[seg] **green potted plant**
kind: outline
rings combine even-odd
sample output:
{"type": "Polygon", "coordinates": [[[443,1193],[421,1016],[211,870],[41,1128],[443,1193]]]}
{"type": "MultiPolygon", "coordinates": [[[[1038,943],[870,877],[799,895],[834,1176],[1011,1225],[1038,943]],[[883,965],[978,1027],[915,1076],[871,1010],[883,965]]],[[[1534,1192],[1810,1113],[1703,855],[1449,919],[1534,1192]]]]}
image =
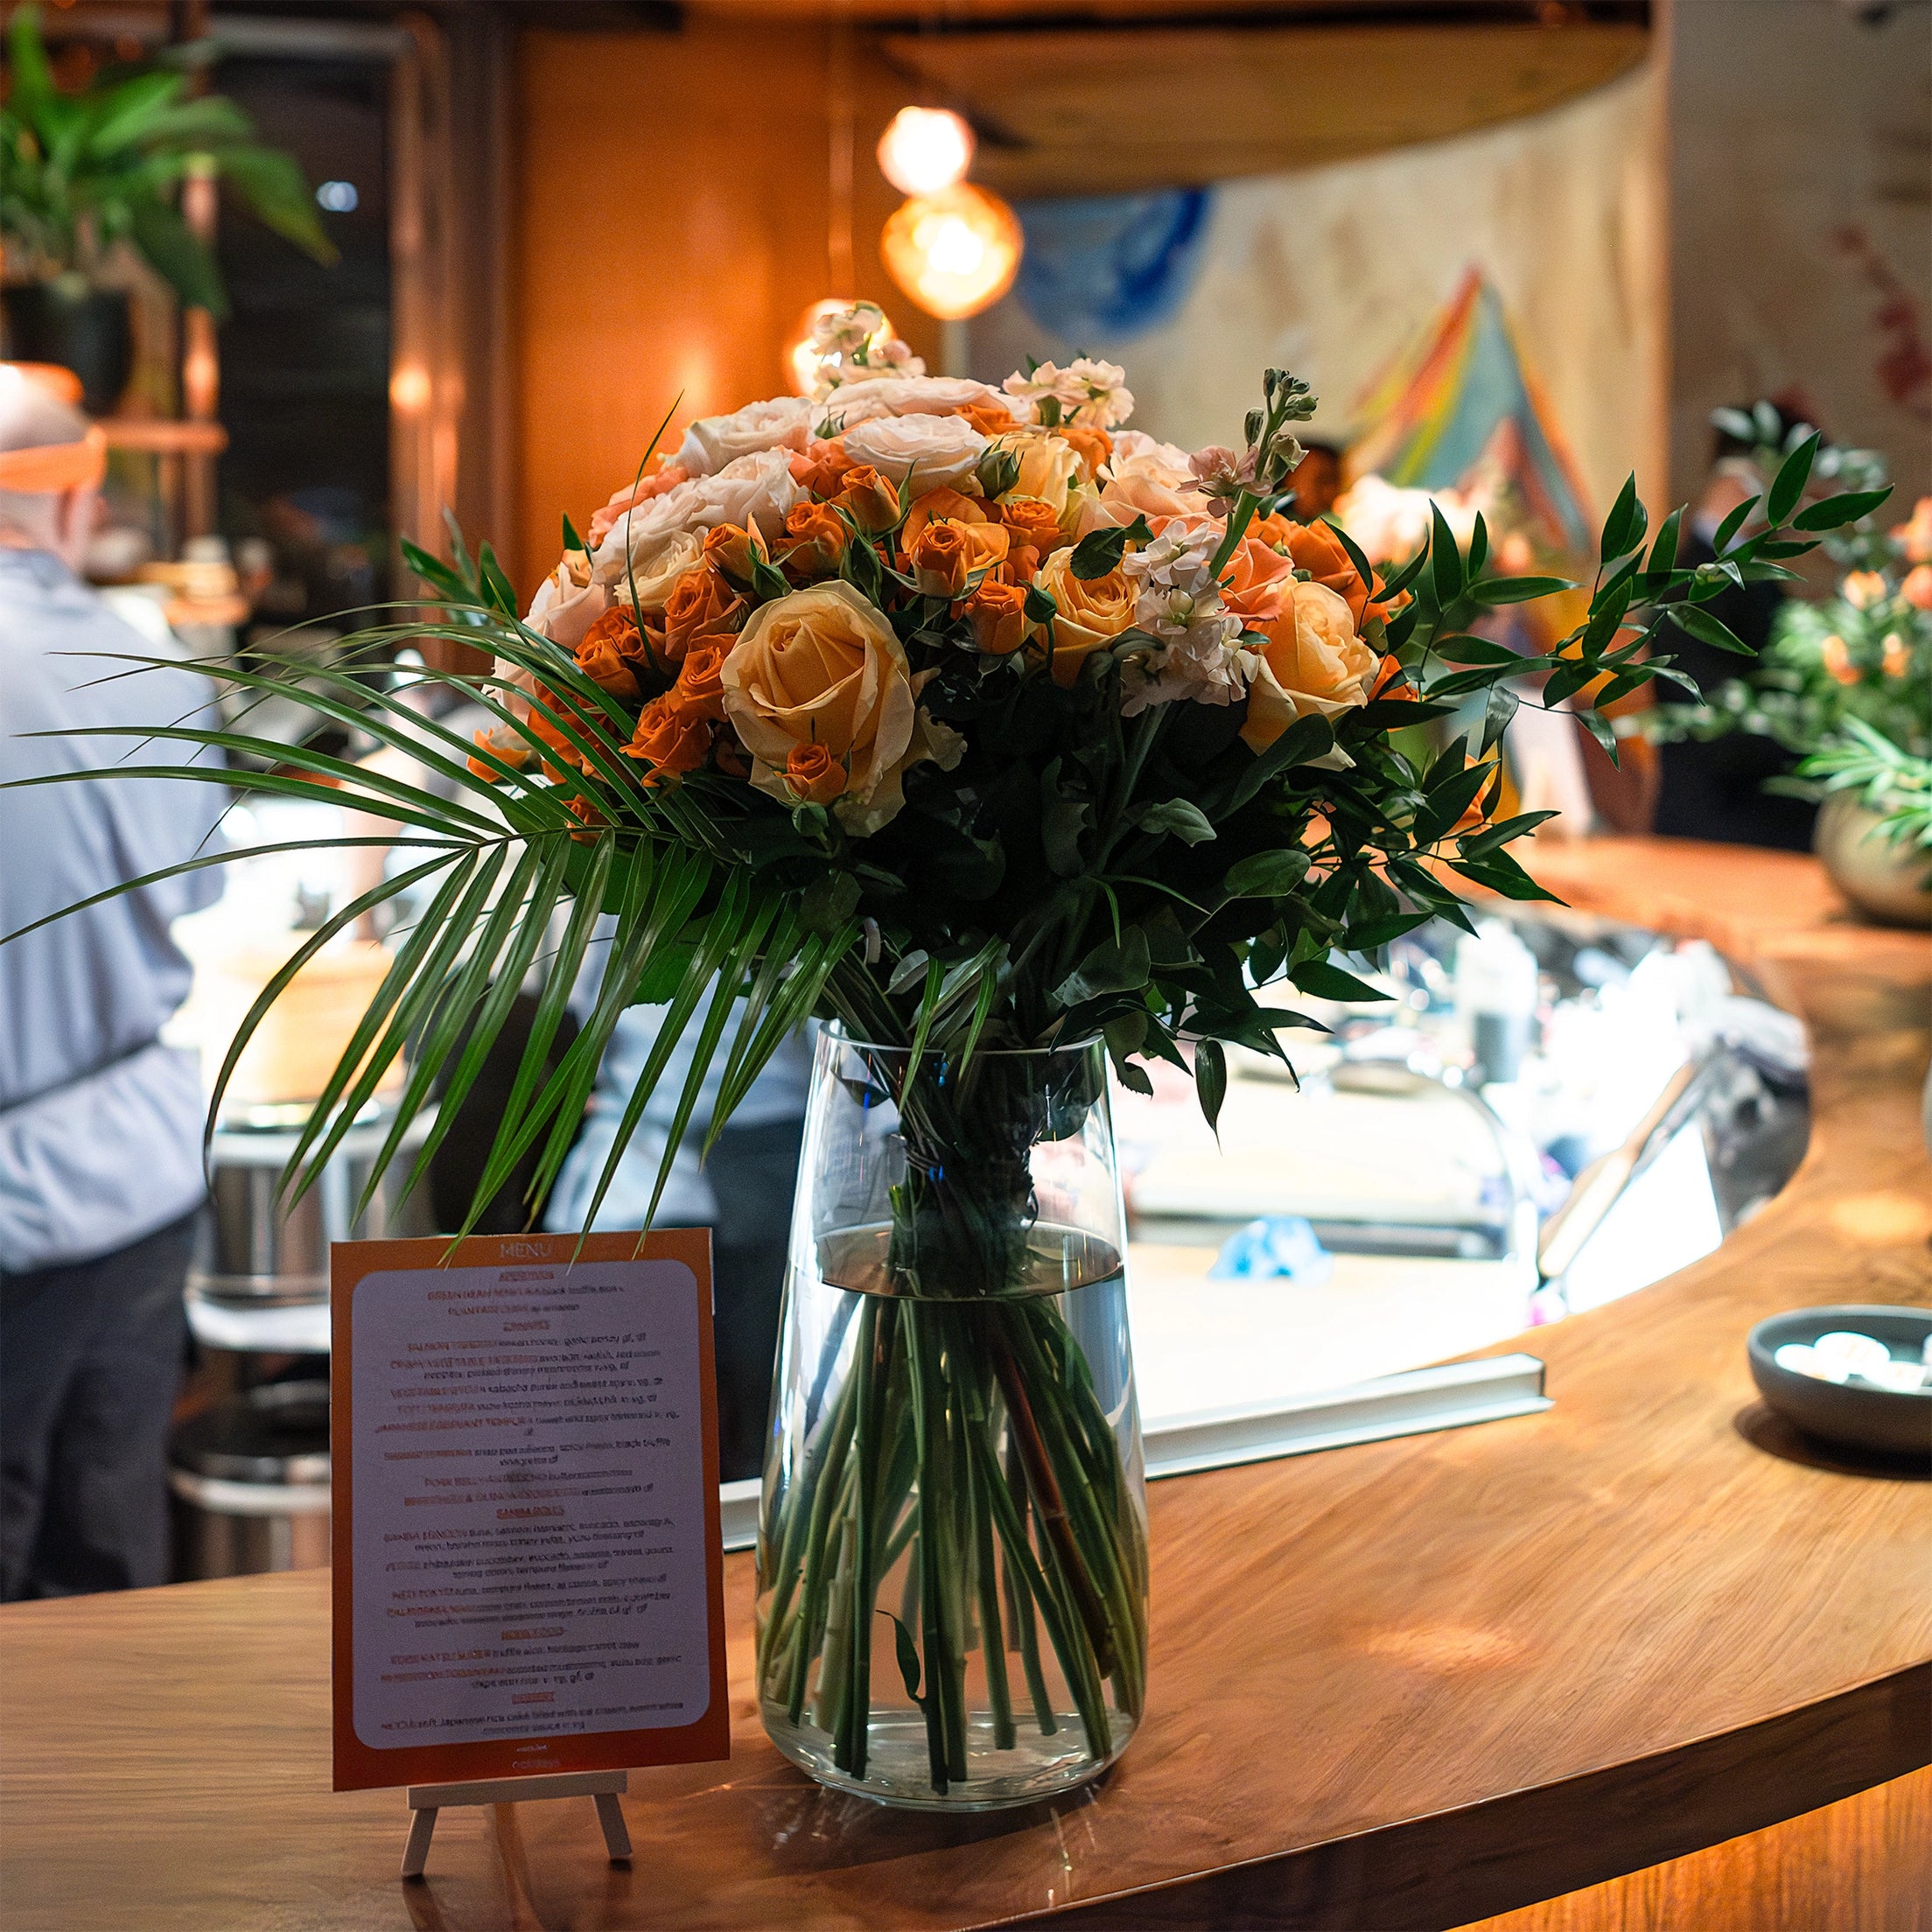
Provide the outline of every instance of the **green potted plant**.
{"type": "Polygon", "coordinates": [[[167,62],[108,68],[76,92],[54,83],[35,5],[15,10],[8,32],[8,88],[0,109],[0,234],[5,250],[4,313],[14,355],[62,364],[80,376],[88,408],[97,415],[111,411],[127,382],[131,354],[128,291],[114,284],[113,256],[130,248],[188,304],[226,314],[226,295],[214,255],[186,222],[177,204],[179,185],[192,172],[208,171],[228,182],[259,218],[321,262],[334,260],[303,172],[288,154],[255,142],[253,124],[233,102],[217,94],[189,95],[191,70],[206,49],[176,49],[167,62]]]}

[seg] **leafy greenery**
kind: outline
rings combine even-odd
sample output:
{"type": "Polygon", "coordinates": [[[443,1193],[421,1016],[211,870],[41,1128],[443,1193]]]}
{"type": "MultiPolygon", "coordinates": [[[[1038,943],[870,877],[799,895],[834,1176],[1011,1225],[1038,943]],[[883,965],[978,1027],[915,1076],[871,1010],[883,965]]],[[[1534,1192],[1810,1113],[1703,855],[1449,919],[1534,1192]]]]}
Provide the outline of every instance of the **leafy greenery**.
{"type": "Polygon", "coordinates": [[[226,314],[226,295],[213,254],[185,222],[176,203],[179,184],[195,168],[211,168],[265,223],[321,262],[335,259],[300,166],[285,152],[257,143],[248,117],[220,94],[190,95],[191,64],[206,58],[206,49],[177,49],[173,66],[144,65],[109,68],[79,92],[64,92],[55,85],[34,5],[17,6],[8,28],[9,92],[0,109],[0,227],[10,260],[24,262],[38,278],[96,278],[115,244],[127,242],[188,304],[226,314]]]}

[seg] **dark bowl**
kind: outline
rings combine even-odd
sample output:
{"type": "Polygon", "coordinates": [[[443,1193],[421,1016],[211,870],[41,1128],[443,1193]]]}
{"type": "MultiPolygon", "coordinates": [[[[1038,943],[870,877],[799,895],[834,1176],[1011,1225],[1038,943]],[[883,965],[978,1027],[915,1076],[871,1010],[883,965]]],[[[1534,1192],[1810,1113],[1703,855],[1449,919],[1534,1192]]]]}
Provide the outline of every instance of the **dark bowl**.
{"type": "Polygon", "coordinates": [[[1844,1329],[1866,1334],[1885,1342],[1896,1354],[1902,1349],[1915,1356],[1932,1331],[1932,1310],[1878,1306],[1835,1306],[1801,1309],[1766,1320],[1751,1330],[1747,1346],[1751,1372],[1766,1402],[1802,1431],[1821,1439],[1868,1452],[1932,1460],[1932,1393],[1895,1392],[1858,1383],[1834,1383],[1777,1367],[1774,1351],[1788,1343],[1812,1343],[1825,1334],[1844,1329]]]}

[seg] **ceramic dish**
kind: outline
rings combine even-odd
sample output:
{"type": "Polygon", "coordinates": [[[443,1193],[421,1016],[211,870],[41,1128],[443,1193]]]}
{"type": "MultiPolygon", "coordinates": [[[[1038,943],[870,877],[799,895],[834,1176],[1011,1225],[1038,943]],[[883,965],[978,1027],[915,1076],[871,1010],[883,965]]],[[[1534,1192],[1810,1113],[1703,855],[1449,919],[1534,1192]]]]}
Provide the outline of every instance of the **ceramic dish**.
{"type": "Polygon", "coordinates": [[[1766,1402],[1805,1433],[1839,1445],[1869,1452],[1932,1460],[1932,1391],[1895,1392],[1853,1381],[1834,1382],[1779,1367],[1774,1358],[1778,1348],[1788,1343],[1810,1344],[1835,1331],[1858,1332],[1886,1343],[1894,1356],[1918,1359],[1932,1330],[1932,1311],[1900,1306],[1836,1306],[1800,1309],[1760,1321],[1751,1332],[1747,1345],[1751,1373],[1766,1402]]]}

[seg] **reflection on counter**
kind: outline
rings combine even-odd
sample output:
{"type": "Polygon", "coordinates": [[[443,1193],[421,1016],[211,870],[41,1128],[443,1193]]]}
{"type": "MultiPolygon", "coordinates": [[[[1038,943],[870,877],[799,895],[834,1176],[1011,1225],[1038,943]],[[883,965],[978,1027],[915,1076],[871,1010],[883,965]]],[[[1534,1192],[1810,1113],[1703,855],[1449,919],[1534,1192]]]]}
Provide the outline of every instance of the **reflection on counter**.
{"type": "Polygon", "coordinates": [[[1284,1033],[1295,1074],[1261,1056],[1234,1052],[1217,1144],[1179,1069],[1155,1068],[1152,1097],[1119,1093],[1116,1111],[1133,1240],[1130,1279],[1144,1409],[1151,1421],[1219,1403],[1256,1402],[1363,1381],[1475,1349],[1628,1294],[1705,1255],[1783,1186],[1803,1153],[1808,1127],[1805,1037],[1799,1023],[1760,998],[1710,948],[1541,906],[1482,919],[1472,934],[1434,923],[1394,943],[1379,974],[1351,962],[1388,1000],[1344,1006],[1285,991],[1281,1001],[1331,1030],[1284,1033]]]}

